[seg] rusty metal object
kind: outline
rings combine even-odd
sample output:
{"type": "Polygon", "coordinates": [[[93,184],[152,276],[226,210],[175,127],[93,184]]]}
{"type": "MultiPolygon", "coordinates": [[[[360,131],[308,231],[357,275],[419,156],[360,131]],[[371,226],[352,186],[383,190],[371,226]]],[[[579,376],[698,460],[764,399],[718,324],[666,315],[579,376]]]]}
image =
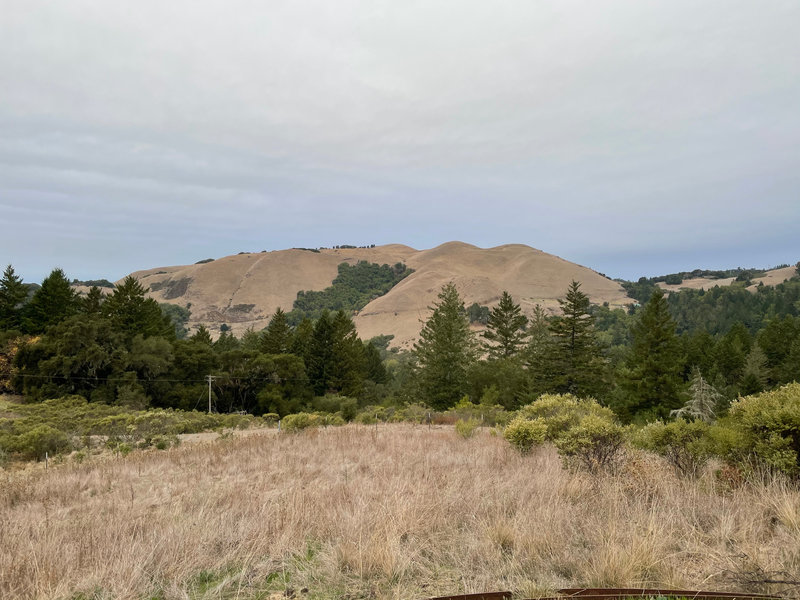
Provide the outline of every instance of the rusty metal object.
{"type": "Polygon", "coordinates": [[[771,595],[731,592],[663,589],[657,588],[567,588],[558,590],[559,596],[581,597],[628,598],[641,596],[654,597],[662,596],[692,598],[718,598],[756,599],[771,600],[779,598],[771,595]]]}
{"type": "MultiPolygon", "coordinates": [[[[642,597],[651,598],[663,597],[676,598],[694,598],[706,600],[782,600],[779,596],[760,594],[690,590],[679,590],[655,588],[566,588],[558,590],[558,596],[535,599],[536,600],[567,600],[571,598],[578,598],[582,600],[623,600],[642,597]]],[[[501,591],[470,594],[464,594],[432,598],[427,600],[510,600],[513,596],[512,592],[501,591]]]]}
{"type": "Polygon", "coordinates": [[[508,600],[512,598],[513,593],[509,591],[502,591],[498,592],[490,592],[470,594],[464,594],[431,598],[427,600],[508,600]]]}

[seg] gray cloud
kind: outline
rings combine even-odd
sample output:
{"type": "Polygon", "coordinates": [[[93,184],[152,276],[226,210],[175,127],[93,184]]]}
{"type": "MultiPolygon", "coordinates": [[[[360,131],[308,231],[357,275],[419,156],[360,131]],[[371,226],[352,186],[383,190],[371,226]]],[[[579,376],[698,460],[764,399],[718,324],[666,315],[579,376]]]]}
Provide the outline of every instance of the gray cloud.
{"type": "Polygon", "coordinates": [[[176,1],[35,3],[4,0],[0,34],[0,217],[8,224],[0,245],[0,261],[11,262],[29,280],[41,279],[56,264],[75,277],[119,277],[132,270],[249,250],[318,245],[401,242],[425,248],[454,238],[486,246],[512,242],[526,243],[616,276],[632,277],[703,266],[767,265],[800,259],[795,230],[800,222],[800,42],[795,34],[800,8],[795,2],[752,3],[733,0],[640,2],[636,1],[383,2],[356,0],[335,2],[176,1]]]}

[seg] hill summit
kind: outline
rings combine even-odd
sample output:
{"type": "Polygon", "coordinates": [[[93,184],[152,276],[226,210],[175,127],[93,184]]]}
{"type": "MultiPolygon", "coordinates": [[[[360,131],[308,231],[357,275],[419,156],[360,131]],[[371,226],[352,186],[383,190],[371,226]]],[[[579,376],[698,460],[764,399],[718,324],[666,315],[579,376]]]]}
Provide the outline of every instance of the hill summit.
{"type": "Polygon", "coordinates": [[[624,306],[632,301],[619,284],[590,269],[525,245],[513,244],[484,249],[455,240],[425,251],[398,244],[363,248],[293,249],[256,253],[244,253],[184,266],[161,267],[132,273],[156,300],[188,307],[191,312],[189,327],[193,329],[203,324],[214,333],[224,323],[238,336],[250,327],[257,331],[265,327],[278,307],[290,312],[299,291],[321,291],[332,284],[341,263],[356,264],[360,261],[392,265],[402,263],[414,271],[385,294],[372,300],[353,316],[362,340],[383,334],[395,335],[391,345],[409,347],[418,336],[422,324],[443,285],[452,281],[467,305],[495,306],[504,290],[508,291],[529,315],[537,303],[554,313],[570,282],[576,279],[594,304],[607,302],[612,306],[624,306]]]}

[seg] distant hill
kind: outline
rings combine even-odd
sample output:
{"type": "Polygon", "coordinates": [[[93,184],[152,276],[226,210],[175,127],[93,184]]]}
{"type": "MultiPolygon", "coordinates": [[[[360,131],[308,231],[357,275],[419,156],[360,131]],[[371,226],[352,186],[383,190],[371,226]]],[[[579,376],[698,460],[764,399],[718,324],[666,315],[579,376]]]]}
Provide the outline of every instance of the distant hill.
{"type": "MultiPolygon", "coordinates": [[[[657,285],[668,291],[676,291],[682,289],[709,289],[712,287],[730,285],[737,280],[737,277],[732,276],[723,278],[703,277],[690,277],[683,279],[679,284],[669,284],[665,282],[657,282],[657,285]]],[[[762,283],[765,285],[775,285],[780,283],[795,276],[797,272],[795,266],[788,266],[769,270],[767,270],[747,278],[751,283],[748,289],[753,289],[762,283]]]]}
{"type": "Polygon", "coordinates": [[[342,261],[353,265],[360,261],[392,265],[402,263],[414,271],[383,295],[369,302],[353,318],[363,340],[382,334],[395,335],[392,345],[409,347],[416,338],[439,291],[446,282],[453,281],[468,306],[474,303],[491,307],[496,304],[503,290],[507,290],[528,314],[537,303],[552,312],[557,312],[558,302],[573,279],[579,281],[592,302],[621,307],[632,302],[619,284],[590,269],[524,245],[507,245],[486,249],[460,242],[450,242],[432,249],[420,250],[397,244],[369,248],[295,249],[257,253],[245,253],[183,266],[160,267],[132,273],[157,301],[187,306],[191,310],[190,330],[203,324],[216,333],[223,323],[239,336],[249,327],[259,330],[266,326],[271,315],[278,307],[290,312],[299,291],[320,291],[331,285],[342,261]]]}

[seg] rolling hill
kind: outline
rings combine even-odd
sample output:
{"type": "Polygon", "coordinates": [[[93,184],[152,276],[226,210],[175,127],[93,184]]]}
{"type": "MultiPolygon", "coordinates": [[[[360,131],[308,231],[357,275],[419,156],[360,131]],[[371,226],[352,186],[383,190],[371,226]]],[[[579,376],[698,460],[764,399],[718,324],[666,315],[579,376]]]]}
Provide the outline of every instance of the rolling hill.
{"type": "Polygon", "coordinates": [[[316,250],[294,249],[257,253],[242,253],[199,264],[155,268],[132,273],[156,300],[187,306],[191,312],[190,329],[203,324],[215,333],[224,322],[239,336],[249,327],[259,330],[266,326],[272,313],[279,307],[288,312],[300,290],[322,290],[332,283],[340,263],[354,264],[360,261],[392,265],[401,261],[414,271],[386,294],[371,301],[353,317],[363,340],[382,334],[394,334],[393,346],[409,347],[415,340],[441,287],[452,280],[467,304],[494,306],[503,290],[507,290],[528,314],[537,303],[553,313],[558,309],[557,302],[573,279],[579,281],[592,302],[623,306],[631,302],[620,285],[592,270],[525,245],[514,244],[485,249],[461,242],[449,242],[432,249],[420,250],[397,244],[365,248],[341,248],[316,250]]]}

